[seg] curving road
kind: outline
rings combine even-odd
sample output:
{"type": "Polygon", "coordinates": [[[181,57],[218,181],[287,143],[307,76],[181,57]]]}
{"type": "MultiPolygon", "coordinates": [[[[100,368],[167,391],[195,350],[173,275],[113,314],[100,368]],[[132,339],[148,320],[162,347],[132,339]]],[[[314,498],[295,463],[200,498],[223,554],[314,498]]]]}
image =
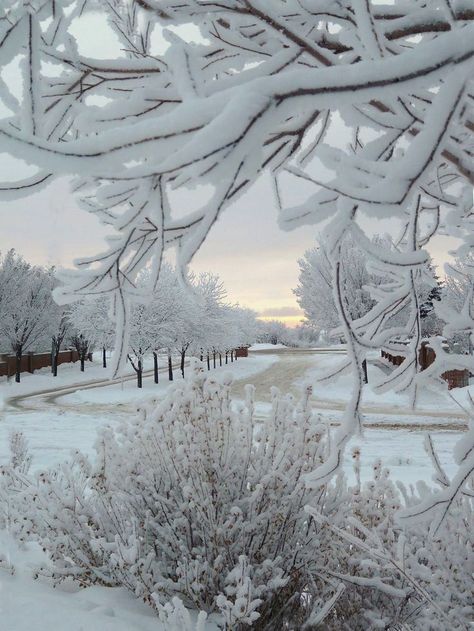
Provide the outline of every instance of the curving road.
{"type": "MultiPolygon", "coordinates": [[[[79,391],[100,388],[137,379],[134,374],[115,379],[103,379],[39,391],[32,394],[18,395],[5,399],[5,412],[43,412],[48,409],[52,412],[61,413],[72,410],[76,413],[84,415],[101,412],[111,416],[116,416],[136,410],[137,403],[82,403],[78,405],[60,400],[64,396],[79,391]]],[[[233,391],[237,398],[244,398],[244,385],[250,382],[256,386],[256,400],[260,402],[270,402],[270,388],[275,385],[283,392],[292,392],[295,396],[300,392],[297,382],[301,382],[309,369],[314,368],[314,355],[345,355],[344,351],[324,350],[296,350],[276,349],[255,352],[266,354],[275,354],[279,356],[279,360],[263,371],[248,378],[234,382],[233,391]]],[[[464,431],[467,427],[467,416],[463,411],[443,410],[414,410],[401,408],[388,404],[365,404],[362,408],[366,421],[367,428],[392,430],[396,429],[464,431]]],[[[324,386],[315,384],[313,398],[313,407],[329,417],[330,422],[335,425],[339,424],[341,414],[345,407],[345,401],[322,397],[324,386]]],[[[152,370],[144,372],[144,377],[150,378],[154,375],[152,370]]],[[[159,375],[168,373],[166,369],[161,369],[159,375]]]]}

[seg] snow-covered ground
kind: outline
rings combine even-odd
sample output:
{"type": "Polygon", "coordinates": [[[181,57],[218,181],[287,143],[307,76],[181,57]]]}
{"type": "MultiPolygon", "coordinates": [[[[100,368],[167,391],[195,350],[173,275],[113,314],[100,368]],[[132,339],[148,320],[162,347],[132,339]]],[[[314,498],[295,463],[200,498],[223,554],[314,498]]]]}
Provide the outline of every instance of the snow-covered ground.
{"type": "MultiPolygon", "coordinates": [[[[33,458],[33,469],[42,469],[64,460],[72,450],[79,450],[91,454],[98,428],[121,422],[135,413],[141,402],[162,397],[170,385],[166,370],[160,373],[160,383],[155,385],[152,375],[145,377],[142,390],[137,388],[134,377],[110,385],[106,382],[100,387],[84,386],[97,379],[101,385],[110,375],[110,370],[96,365],[88,365],[85,373],[80,373],[78,365],[64,366],[59,378],[53,379],[48,369],[24,375],[20,384],[4,381],[0,385],[0,394],[4,402],[4,409],[0,411],[0,463],[6,461],[9,452],[8,441],[10,433],[14,430],[23,432],[29,443],[33,458]],[[42,395],[36,393],[69,387],[73,392],[42,395]],[[16,396],[31,397],[16,401],[16,396]],[[13,397],[14,407],[10,406],[8,400],[13,397]]],[[[211,370],[210,374],[218,380],[230,373],[235,380],[246,380],[267,369],[280,359],[277,355],[250,356],[211,370]]],[[[181,379],[180,371],[175,369],[175,381],[181,379]]],[[[149,368],[148,361],[144,368],[149,368]]]]}
{"type": "MultiPolygon", "coordinates": [[[[85,366],[85,371],[81,373],[79,362],[61,364],[58,368],[58,375],[54,378],[51,373],[51,368],[44,368],[36,371],[32,374],[25,372],[21,374],[21,383],[15,383],[14,378],[0,377],[0,403],[8,398],[72,385],[110,379],[112,375],[112,369],[110,365],[106,368],[102,368],[102,353],[94,353],[92,362],[86,361],[85,366]]],[[[144,371],[150,370],[154,367],[152,357],[146,357],[144,364],[144,371]]],[[[131,378],[136,374],[128,363],[125,370],[126,376],[131,378]]],[[[166,362],[164,356],[161,361],[166,362]]],[[[179,360],[174,358],[175,363],[179,360]]]]}
{"type": "MultiPolygon", "coordinates": [[[[22,431],[29,441],[35,469],[48,467],[67,458],[71,450],[79,449],[87,453],[92,452],[97,430],[101,427],[123,421],[136,413],[141,401],[162,397],[169,386],[163,360],[159,385],[155,384],[151,375],[145,377],[143,390],[136,389],[134,374],[111,385],[104,381],[110,374],[110,369],[105,369],[97,361],[87,365],[86,373],[80,373],[78,365],[64,365],[54,380],[47,368],[32,375],[24,374],[20,385],[4,380],[0,381],[0,396],[6,402],[0,420],[0,463],[8,458],[8,436],[13,429],[22,431]],[[34,395],[54,388],[70,388],[56,393],[34,395]],[[14,407],[8,404],[8,398],[23,396],[21,401],[13,399],[14,407]],[[98,381],[101,387],[91,387],[90,382],[98,381]]],[[[371,387],[383,374],[380,368],[369,363],[369,384],[365,387],[363,403],[367,428],[364,437],[353,439],[352,443],[363,446],[364,477],[369,476],[371,464],[378,456],[390,467],[396,477],[408,482],[418,479],[431,480],[431,466],[423,451],[424,427],[435,433],[434,440],[440,446],[442,459],[449,472],[455,470],[450,453],[465,422],[463,411],[456,401],[465,406],[468,389],[440,390],[421,393],[416,411],[409,410],[407,396],[393,393],[377,395],[371,387]]],[[[283,392],[289,390],[296,394],[306,382],[313,384],[315,406],[324,418],[334,425],[340,421],[350,390],[350,375],[344,375],[335,382],[319,382],[320,378],[344,360],[340,354],[328,354],[326,350],[309,354],[274,347],[275,354],[253,352],[248,357],[212,370],[211,374],[220,380],[227,373],[233,374],[235,397],[242,398],[244,383],[253,382],[257,388],[256,395],[262,414],[268,405],[270,386],[276,384],[283,392]]],[[[268,351],[267,345],[258,345],[258,350],[268,351]]],[[[147,361],[146,369],[151,369],[151,361],[147,361]]],[[[175,379],[182,379],[177,369],[175,379]]]]}
{"type": "MultiPolygon", "coordinates": [[[[336,370],[345,363],[346,358],[334,354],[318,357],[314,364],[296,384],[301,386],[306,382],[312,384],[316,397],[322,400],[344,402],[348,400],[351,395],[352,376],[349,372],[332,381],[321,380],[329,373],[336,370]]],[[[434,388],[422,390],[417,397],[416,411],[435,411],[441,415],[445,412],[448,415],[465,415],[465,410],[468,404],[468,393],[474,394],[474,385],[467,388],[458,388],[448,391],[447,386],[441,386],[437,384],[434,388]]],[[[404,412],[410,409],[410,401],[407,394],[389,391],[378,395],[374,390],[374,385],[383,381],[386,374],[378,364],[368,361],[368,384],[364,387],[363,398],[363,405],[370,409],[391,406],[395,412],[404,412]]],[[[374,359],[379,357],[374,355],[374,359]]]]}
{"type": "MultiPolygon", "coordinates": [[[[7,555],[15,570],[13,575],[0,568],[0,629],[6,631],[169,631],[157,618],[156,613],[149,607],[135,598],[126,588],[112,588],[96,586],[78,590],[68,586],[52,588],[50,584],[40,579],[34,581],[32,574],[34,568],[47,561],[46,557],[36,544],[29,543],[20,550],[17,544],[5,531],[0,531],[0,551],[7,555]]],[[[217,627],[209,622],[206,627],[206,631],[217,631],[217,627]]]]}

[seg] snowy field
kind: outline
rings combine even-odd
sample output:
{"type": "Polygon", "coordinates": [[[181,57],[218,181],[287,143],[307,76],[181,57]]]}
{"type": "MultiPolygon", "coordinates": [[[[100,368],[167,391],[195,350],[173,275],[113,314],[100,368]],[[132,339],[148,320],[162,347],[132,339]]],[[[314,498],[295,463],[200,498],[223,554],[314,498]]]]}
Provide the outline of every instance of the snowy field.
{"type": "MultiPolygon", "coordinates": [[[[161,398],[170,386],[162,358],[159,384],[154,384],[152,374],[148,372],[141,390],[137,389],[134,374],[110,384],[110,369],[103,369],[97,361],[87,365],[85,373],[80,373],[78,365],[62,366],[58,377],[53,381],[47,368],[32,375],[24,374],[20,385],[3,379],[0,383],[0,397],[4,400],[0,426],[0,462],[8,459],[8,437],[13,429],[22,431],[29,441],[35,470],[51,466],[66,459],[72,450],[78,449],[88,454],[92,453],[98,428],[124,421],[135,414],[141,402],[161,398]]],[[[362,473],[365,480],[370,476],[372,463],[380,457],[396,478],[408,484],[419,479],[431,482],[432,469],[423,449],[424,435],[428,429],[440,451],[440,457],[449,474],[455,470],[451,457],[452,448],[465,426],[465,416],[462,408],[467,400],[467,389],[426,392],[421,395],[416,410],[409,410],[406,396],[392,393],[377,395],[371,386],[384,375],[377,365],[369,364],[369,385],[365,387],[362,407],[366,424],[365,435],[352,439],[351,446],[360,445],[362,449],[362,473]]],[[[344,359],[339,353],[329,354],[325,348],[310,354],[270,345],[258,345],[248,358],[211,370],[211,375],[219,380],[230,373],[234,380],[233,392],[236,399],[243,399],[245,383],[254,383],[256,387],[257,410],[263,416],[269,405],[271,385],[277,385],[282,392],[291,391],[296,397],[304,385],[310,383],[313,387],[313,404],[324,420],[334,425],[339,423],[350,392],[350,375],[344,375],[333,383],[317,381],[329,371],[334,370],[344,359]],[[271,355],[269,346],[276,352],[271,355]]],[[[351,458],[348,450],[346,469],[351,476],[351,458]]],[[[175,369],[175,381],[182,379],[179,371],[175,369]]],[[[152,362],[147,362],[145,369],[150,370],[152,362]]]]}

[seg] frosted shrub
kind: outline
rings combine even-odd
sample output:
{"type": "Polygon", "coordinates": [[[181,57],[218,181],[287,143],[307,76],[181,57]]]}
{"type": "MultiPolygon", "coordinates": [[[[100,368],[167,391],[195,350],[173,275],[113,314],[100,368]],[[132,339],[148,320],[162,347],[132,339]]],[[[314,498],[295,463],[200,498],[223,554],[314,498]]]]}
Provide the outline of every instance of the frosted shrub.
{"type": "Polygon", "coordinates": [[[274,389],[271,413],[263,423],[256,422],[252,399],[252,387],[248,387],[246,405],[233,410],[230,397],[230,382],[220,385],[196,371],[192,380],[175,389],[158,409],[147,409],[135,424],[125,427],[114,436],[110,434],[102,442],[104,468],[99,471],[97,484],[109,513],[122,513],[111,556],[114,576],[147,602],[166,602],[177,595],[189,607],[210,612],[219,610],[229,630],[252,624],[263,627],[270,620],[284,620],[305,604],[299,596],[309,586],[308,561],[317,546],[317,531],[303,508],[307,503],[325,505],[326,492],[306,490],[302,476],[321,462],[325,451],[324,430],[309,408],[309,390],[305,400],[297,406],[290,397],[282,397],[274,389]]]}
{"type": "Polygon", "coordinates": [[[72,577],[81,584],[123,585],[163,613],[162,606],[178,597],[187,608],[218,614],[226,629],[238,629],[250,625],[264,629],[269,624],[284,625],[287,620],[307,617],[317,584],[311,577],[311,566],[320,546],[317,523],[304,511],[308,503],[323,511],[335,504],[339,490],[307,490],[302,477],[323,461],[326,448],[325,429],[309,406],[310,389],[298,405],[291,396],[282,397],[275,388],[272,392],[272,410],[263,421],[257,421],[252,401],[253,389],[248,386],[246,405],[232,406],[229,380],[221,386],[195,368],[192,379],[174,388],[162,404],[143,410],[134,421],[121,427],[117,432],[105,431],[97,442],[97,463],[94,467],[78,453],[70,463],[39,475],[28,490],[32,523],[27,529],[38,538],[51,557],[53,580],[72,577]]]}

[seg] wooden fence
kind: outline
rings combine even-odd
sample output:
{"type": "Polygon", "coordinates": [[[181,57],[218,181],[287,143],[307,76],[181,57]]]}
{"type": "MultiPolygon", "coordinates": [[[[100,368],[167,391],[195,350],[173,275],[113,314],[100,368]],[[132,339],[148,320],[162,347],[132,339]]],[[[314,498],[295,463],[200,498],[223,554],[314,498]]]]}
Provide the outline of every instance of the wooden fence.
{"type": "MultiPolygon", "coordinates": [[[[30,352],[24,354],[21,360],[20,372],[28,372],[32,373],[36,370],[47,367],[51,367],[52,363],[51,353],[34,353],[30,352]]],[[[5,376],[10,377],[14,375],[16,370],[16,357],[13,355],[0,355],[0,377],[5,376]]],[[[75,362],[79,359],[77,351],[73,349],[60,351],[58,358],[58,365],[65,363],[75,362]]],[[[91,353],[87,359],[92,360],[91,353]]]]}
{"type": "MultiPolygon", "coordinates": [[[[461,370],[455,369],[444,372],[441,376],[447,383],[449,390],[460,387],[465,387],[469,385],[469,371],[466,369],[461,370]]],[[[435,361],[436,355],[435,351],[429,346],[427,342],[422,342],[419,352],[419,363],[421,370],[425,369],[435,361]]],[[[405,356],[392,354],[382,349],[381,356],[395,366],[401,365],[405,359],[405,356]]]]}

